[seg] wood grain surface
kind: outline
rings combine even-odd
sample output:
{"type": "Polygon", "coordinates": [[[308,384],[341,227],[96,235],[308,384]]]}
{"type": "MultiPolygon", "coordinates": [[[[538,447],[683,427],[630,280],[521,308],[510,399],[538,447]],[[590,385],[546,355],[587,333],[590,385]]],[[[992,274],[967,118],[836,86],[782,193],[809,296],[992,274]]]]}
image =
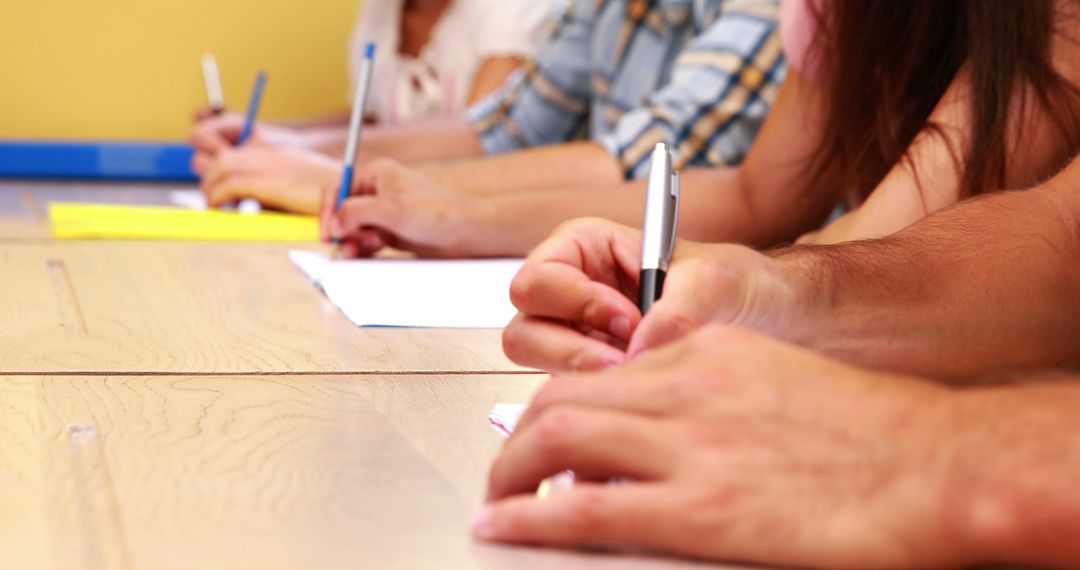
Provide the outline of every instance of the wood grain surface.
{"type": "Polygon", "coordinates": [[[25,241],[51,241],[47,217],[47,207],[49,203],[58,201],[142,205],[170,205],[170,191],[181,189],[194,189],[192,185],[101,182],[96,183],[80,182],[61,182],[17,181],[0,181],[0,240],[25,241]]]}
{"type": "Polygon", "coordinates": [[[495,402],[526,402],[545,378],[537,375],[428,376],[14,377],[0,379],[4,405],[4,435],[0,466],[1,498],[18,509],[0,509],[2,536],[3,552],[15,551],[18,568],[119,569],[258,568],[268,569],[335,568],[440,569],[467,568],[688,568],[702,565],[670,560],[481,545],[470,539],[466,521],[482,500],[487,467],[502,442],[485,419],[495,402]]]}
{"type": "Polygon", "coordinates": [[[661,558],[484,545],[471,541],[466,521],[482,502],[488,467],[502,441],[485,419],[496,402],[527,402],[546,377],[517,368],[502,355],[499,331],[356,328],[290,265],[283,245],[126,242],[55,242],[49,238],[44,206],[53,200],[147,204],[166,204],[168,186],[0,182],[0,367],[0,568],[22,570],[325,569],[502,569],[637,570],[719,567],[661,558]]]}
{"type": "Polygon", "coordinates": [[[465,371],[514,372],[522,370],[504,358],[499,330],[358,329],[291,265],[283,245],[122,242],[6,243],[0,245],[0,340],[0,373],[150,373],[195,374],[251,373],[458,372],[465,371]]]}

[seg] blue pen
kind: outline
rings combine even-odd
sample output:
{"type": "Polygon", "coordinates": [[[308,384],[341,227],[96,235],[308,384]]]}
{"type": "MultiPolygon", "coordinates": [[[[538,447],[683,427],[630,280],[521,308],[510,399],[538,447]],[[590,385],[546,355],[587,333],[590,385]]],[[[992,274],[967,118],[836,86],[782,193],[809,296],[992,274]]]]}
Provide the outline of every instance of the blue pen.
{"type": "MultiPolygon", "coordinates": [[[[366,47],[365,54],[360,67],[355,95],[350,121],[350,128],[345,153],[343,159],[344,169],[338,199],[335,210],[340,210],[351,191],[356,159],[357,148],[363,125],[363,119],[370,83],[376,48],[374,43],[369,42],[366,47]]],[[[339,239],[334,243],[340,243],[339,239]]]]}
{"type": "Polygon", "coordinates": [[[245,144],[251,136],[256,122],[264,90],[267,80],[267,75],[264,71],[260,71],[257,75],[255,82],[246,117],[244,128],[237,142],[237,146],[241,146],[245,144]]]}

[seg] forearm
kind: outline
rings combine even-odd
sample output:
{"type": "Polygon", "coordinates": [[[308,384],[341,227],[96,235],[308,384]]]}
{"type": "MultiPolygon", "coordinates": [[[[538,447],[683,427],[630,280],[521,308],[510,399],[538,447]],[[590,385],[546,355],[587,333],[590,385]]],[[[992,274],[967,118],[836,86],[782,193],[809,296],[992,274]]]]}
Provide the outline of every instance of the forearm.
{"type": "Polygon", "coordinates": [[[478,197],[473,200],[476,215],[470,226],[471,236],[468,249],[481,256],[525,256],[536,246],[548,238],[559,225],[573,219],[585,217],[602,217],[633,227],[640,227],[643,219],[645,201],[643,188],[627,185],[588,192],[562,191],[511,193],[503,195],[478,197]]]}
{"type": "Polygon", "coordinates": [[[1001,370],[1057,366],[1080,362],[1080,198],[1080,163],[1044,188],[974,200],[937,214],[893,236],[879,240],[818,247],[798,247],[775,253],[800,298],[797,313],[781,336],[841,358],[865,365],[959,380],[1001,370]]]}
{"type": "Polygon", "coordinates": [[[971,153],[971,100],[970,79],[966,69],[959,75],[927,122],[928,126],[915,139],[905,154],[863,204],[839,221],[824,229],[813,243],[823,244],[876,238],[894,233],[937,211],[953,205],[967,193],[982,193],[1005,189],[1027,189],[1050,177],[1074,152],[1073,145],[1062,137],[1055,117],[1043,107],[1032,92],[1027,95],[1035,104],[1013,105],[1008,118],[1007,156],[1002,181],[988,181],[988,187],[964,188],[963,159],[971,153]]]}
{"type": "MultiPolygon", "coordinates": [[[[369,128],[365,130],[359,144],[358,161],[365,162],[378,158],[389,158],[404,163],[417,163],[438,160],[472,158],[482,156],[483,150],[478,137],[466,119],[462,117],[435,119],[415,124],[369,128]]],[[[345,140],[341,139],[341,149],[343,152],[345,140]]]]}
{"type": "MultiPolygon", "coordinates": [[[[598,217],[640,229],[644,214],[646,181],[630,181],[596,189],[517,192],[473,197],[470,249],[478,255],[525,255],[564,222],[583,217],[598,217]]],[[[686,172],[683,176],[679,225],[679,238],[703,242],[729,242],[759,244],[773,244],[796,235],[800,228],[819,222],[824,208],[815,214],[812,208],[780,208],[759,214],[740,188],[737,173],[732,169],[700,169],[686,172]]]]}
{"type": "Polygon", "coordinates": [[[508,56],[488,57],[481,62],[473,78],[472,86],[469,92],[466,104],[471,106],[485,99],[503,87],[514,72],[518,70],[524,63],[525,59],[517,56],[507,55],[508,56]]]}
{"type": "Polygon", "coordinates": [[[420,172],[444,186],[477,196],[503,194],[507,192],[525,192],[608,187],[620,183],[623,179],[621,168],[615,158],[599,144],[581,142],[554,145],[476,159],[426,164],[419,168],[420,172]]]}
{"type": "Polygon", "coordinates": [[[348,135],[348,125],[341,125],[339,126],[329,126],[307,129],[303,134],[306,140],[306,147],[320,153],[334,158],[340,160],[344,152],[346,146],[348,135]]]}
{"type": "Polygon", "coordinates": [[[276,121],[272,125],[290,129],[295,132],[302,142],[303,147],[313,151],[339,159],[344,149],[348,131],[348,115],[336,115],[319,118],[276,121]]]}
{"type": "Polygon", "coordinates": [[[958,542],[975,553],[973,563],[1007,563],[1059,568],[1080,567],[1080,543],[1074,539],[1080,535],[1080,495],[1076,491],[1076,474],[1080,472],[1080,423],[1076,411],[1080,406],[1080,378],[1074,377],[996,388],[961,392],[958,416],[961,422],[955,432],[942,437],[948,459],[938,467],[952,483],[944,488],[943,514],[958,531],[958,542]]]}
{"type": "Polygon", "coordinates": [[[344,127],[348,126],[349,116],[346,112],[340,114],[328,115],[320,117],[295,119],[275,120],[271,124],[303,131],[314,130],[336,127],[344,127]]]}

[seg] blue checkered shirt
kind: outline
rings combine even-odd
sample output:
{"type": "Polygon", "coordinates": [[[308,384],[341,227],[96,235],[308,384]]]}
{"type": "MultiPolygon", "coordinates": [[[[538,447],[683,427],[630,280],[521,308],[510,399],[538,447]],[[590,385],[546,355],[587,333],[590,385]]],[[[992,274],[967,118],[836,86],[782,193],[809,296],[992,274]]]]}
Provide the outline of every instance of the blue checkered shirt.
{"type": "Polygon", "coordinates": [[[677,167],[732,165],[741,163],[777,94],[786,68],[778,28],[778,0],[570,0],[561,22],[535,56],[497,92],[468,111],[488,155],[574,140],[590,139],[603,145],[619,161],[627,178],[641,178],[647,173],[649,154],[657,142],[666,141],[672,148],[677,167]]]}

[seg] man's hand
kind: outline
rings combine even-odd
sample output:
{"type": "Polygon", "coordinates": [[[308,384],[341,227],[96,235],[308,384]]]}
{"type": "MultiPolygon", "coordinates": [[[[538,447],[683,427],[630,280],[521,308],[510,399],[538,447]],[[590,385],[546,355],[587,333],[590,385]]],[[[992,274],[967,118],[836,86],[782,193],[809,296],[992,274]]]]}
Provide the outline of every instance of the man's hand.
{"type": "Polygon", "coordinates": [[[311,215],[318,215],[322,188],[336,183],[342,177],[340,164],[320,154],[298,148],[261,145],[248,145],[241,148],[224,147],[216,155],[198,154],[195,158],[194,168],[201,178],[201,187],[210,206],[216,207],[247,198],[257,199],[261,204],[280,210],[311,215]]]}
{"type": "Polygon", "coordinates": [[[992,449],[965,456],[970,472],[957,468],[958,450],[948,442],[970,443],[962,430],[986,420],[967,416],[973,410],[960,406],[960,392],[913,378],[862,371],[740,328],[712,325],[617,370],[601,374],[555,378],[540,391],[492,467],[488,490],[489,505],[474,520],[474,533],[483,540],[565,546],[632,546],[712,559],[812,568],[899,568],[960,566],[975,562],[958,527],[969,511],[965,486],[980,464],[979,455],[992,449]],[[539,500],[533,493],[544,478],[573,469],[579,482],[572,488],[539,500]]]}
{"type": "Polygon", "coordinates": [[[357,172],[351,194],[339,211],[337,205],[340,189],[338,184],[324,186],[321,214],[323,241],[342,240],[346,256],[371,256],[385,245],[412,252],[424,257],[440,258],[493,256],[499,254],[497,240],[484,240],[483,230],[476,217],[483,207],[482,200],[440,186],[421,175],[391,160],[376,160],[360,168],[357,172]]]}
{"type": "Polygon", "coordinates": [[[776,334],[781,331],[797,307],[794,294],[781,275],[778,264],[770,258],[745,247],[730,245],[709,245],[680,241],[667,274],[663,295],[644,320],[636,304],[640,270],[641,232],[603,220],[584,219],[566,223],[531,255],[511,286],[511,299],[520,312],[504,332],[504,349],[510,358],[523,365],[554,371],[603,369],[619,365],[630,358],[674,340],[710,322],[737,324],[776,334]]]}

